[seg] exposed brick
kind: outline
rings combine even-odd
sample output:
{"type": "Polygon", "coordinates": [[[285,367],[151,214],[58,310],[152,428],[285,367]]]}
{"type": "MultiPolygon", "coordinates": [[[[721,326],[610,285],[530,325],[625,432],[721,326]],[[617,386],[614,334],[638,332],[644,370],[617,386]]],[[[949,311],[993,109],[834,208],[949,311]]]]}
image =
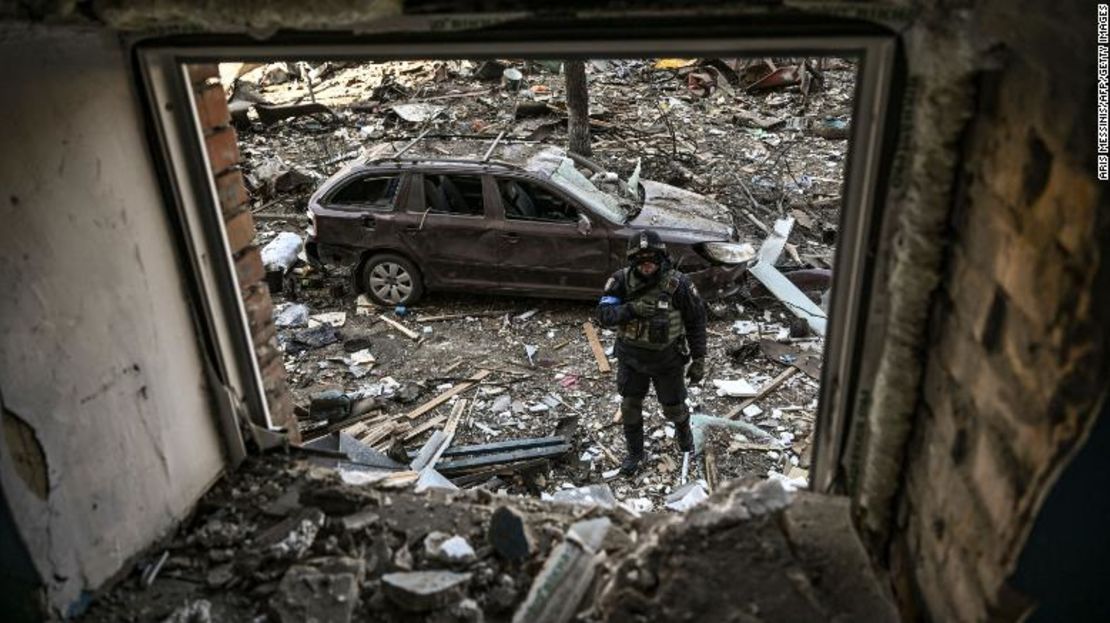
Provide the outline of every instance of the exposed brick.
{"type": "Polygon", "coordinates": [[[1009,529],[1019,494],[1015,484],[1016,459],[1009,454],[1006,441],[987,427],[980,434],[972,455],[970,474],[977,495],[982,502],[995,529],[1000,532],[1009,529]]]}
{"type": "Polygon", "coordinates": [[[278,343],[275,336],[269,340],[255,346],[255,350],[258,362],[260,367],[264,367],[270,365],[274,359],[283,359],[283,354],[278,343]]]}
{"type": "Polygon", "coordinates": [[[248,246],[253,242],[255,235],[254,221],[250,210],[244,210],[229,219],[225,226],[230,250],[233,255],[237,254],[248,246]]]}
{"type": "Polygon", "coordinates": [[[259,250],[256,246],[250,246],[236,257],[235,262],[236,274],[242,291],[261,281],[265,275],[259,250]]]}
{"type": "Polygon", "coordinates": [[[222,85],[218,83],[199,86],[196,91],[196,103],[198,118],[202,131],[206,134],[228,126],[230,121],[230,116],[227,103],[222,85]]]}
{"type": "Polygon", "coordinates": [[[946,287],[952,299],[952,308],[965,326],[972,329],[977,340],[981,340],[982,336],[979,329],[983,326],[989,311],[997,285],[987,274],[969,260],[967,254],[958,249],[954,253],[952,263],[953,267],[952,276],[946,287]]]}
{"type": "Polygon", "coordinates": [[[187,70],[190,81],[193,85],[202,84],[214,78],[219,79],[219,69],[217,64],[211,63],[204,63],[202,64],[191,64],[187,66],[187,70]]]}
{"type": "Polygon", "coordinates": [[[244,299],[244,305],[248,321],[252,334],[259,332],[267,324],[273,324],[273,307],[270,295],[267,288],[256,286],[251,287],[244,299]]]}
{"type": "Polygon", "coordinates": [[[252,333],[252,339],[257,354],[260,349],[267,347],[271,340],[275,339],[277,334],[276,327],[271,323],[260,327],[258,331],[252,333]]]}
{"type": "Polygon", "coordinates": [[[233,169],[215,177],[217,194],[224,217],[226,219],[245,209],[249,199],[241,171],[233,169]]]}
{"type": "Polygon", "coordinates": [[[238,164],[240,158],[235,131],[231,128],[225,128],[206,136],[205,141],[210,162],[211,170],[214,174],[219,174],[238,164]]]}

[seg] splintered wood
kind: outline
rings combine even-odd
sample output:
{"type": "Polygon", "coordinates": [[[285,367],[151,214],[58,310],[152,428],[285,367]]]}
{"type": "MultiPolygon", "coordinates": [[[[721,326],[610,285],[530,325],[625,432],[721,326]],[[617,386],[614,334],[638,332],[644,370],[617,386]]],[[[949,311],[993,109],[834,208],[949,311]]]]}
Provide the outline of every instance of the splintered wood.
{"type": "Polygon", "coordinates": [[[442,404],[454,396],[470,389],[479,383],[483,379],[490,374],[490,370],[480,370],[465,381],[430,400],[408,413],[406,417],[410,419],[414,419],[435,408],[442,404]]]}
{"type": "Polygon", "coordinates": [[[796,373],[798,369],[794,367],[789,367],[766,385],[759,391],[757,395],[750,398],[731,410],[725,417],[727,419],[733,419],[747,407],[763,398],[796,373]]]}
{"type": "Polygon", "coordinates": [[[596,359],[599,371],[603,373],[609,373],[611,370],[608,359],[600,342],[595,328],[591,322],[585,322],[583,327],[591,348],[596,359]]]}

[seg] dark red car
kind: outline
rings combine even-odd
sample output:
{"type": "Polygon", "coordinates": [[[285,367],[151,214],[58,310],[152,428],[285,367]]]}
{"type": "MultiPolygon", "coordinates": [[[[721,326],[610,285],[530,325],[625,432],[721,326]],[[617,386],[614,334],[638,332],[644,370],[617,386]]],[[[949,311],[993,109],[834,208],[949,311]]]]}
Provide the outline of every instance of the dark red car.
{"type": "Polygon", "coordinates": [[[346,166],[321,185],[307,204],[312,222],[306,247],[309,257],[322,262],[355,264],[358,284],[377,304],[413,304],[427,290],[447,290],[577,299],[595,299],[611,273],[625,264],[626,240],[639,230],[650,227],[660,233],[672,258],[708,298],[729,293],[755,254],[752,244],[740,242],[732,228],[711,219],[727,214],[726,208],[699,195],[664,184],[638,179],[638,170],[627,182],[553,146],[503,144],[499,160],[408,155],[411,149],[390,157],[367,156],[346,166]]]}

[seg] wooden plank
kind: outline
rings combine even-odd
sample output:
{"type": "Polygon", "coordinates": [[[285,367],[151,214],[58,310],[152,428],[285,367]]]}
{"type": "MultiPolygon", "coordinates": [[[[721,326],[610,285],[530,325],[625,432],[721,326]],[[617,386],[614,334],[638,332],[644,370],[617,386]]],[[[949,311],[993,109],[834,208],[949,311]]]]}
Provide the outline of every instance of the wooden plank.
{"type": "Polygon", "coordinates": [[[430,429],[444,422],[447,416],[440,415],[430,419],[427,421],[413,428],[404,436],[403,440],[408,441],[416,437],[430,429]]]}
{"type": "Polygon", "coordinates": [[[453,441],[458,426],[459,420],[467,404],[467,400],[461,398],[453,407],[448,419],[447,423],[444,428],[444,440],[434,454],[427,464],[434,469],[437,463],[453,441]]]}
{"type": "Polygon", "coordinates": [[[600,372],[608,374],[611,370],[610,365],[598,337],[597,332],[592,323],[588,321],[582,325],[596,360],[600,372]]]}
{"type": "Polygon", "coordinates": [[[381,414],[368,418],[363,421],[348,425],[344,424],[344,427],[339,430],[344,433],[356,438],[360,435],[364,433],[373,426],[374,426],[389,418],[388,414],[381,413],[381,414]]]}
{"type": "Polygon", "coordinates": [[[437,407],[456,395],[474,387],[483,379],[491,373],[487,370],[481,370],[471,376],[468,380],[444,392],[413,410],[406,415],[407,419],[414,419],[437,407]]]}
{"type": "Polygon", "coordinates": [[[466,313],[447,314],[418,318],[416,322],[423,323],[427,323],[467,318],[468,317],[483,317],[500,316],[508,313],[512,310],[503,310],[499,311],[493,311],[466,313]]]}
{"type": "Polygon", "coordinates": [[[400,323],[389,318],[385,314],[380,314],[379,319],[385,322],[401,333],[414,340],[419,339],[420,335],[404,326],[400,323]]]}
{"type": "Polygon", "coordinates": [[[754,396],[745,401],[735,408],[730,411],[725,417],[725,419],[733,419],[747,407],[763,398],[796,373],[798,369],[794,367],[789,367],[766,385],[754,396]]]}
{"type": "Polygon", "coordinates": [[[710,494],[718,488],[718,471],[717,471],[715,455],[712,449],[707,444],[704,450],[704,463],[707,487],[710,494]]]}
{"type": "Polygon", "coordinates": [[[368,445],[373,445],[379,442],[383,439],[394,434],[398,427],[398,423],[394,421],[389,421],[370,431],[363,437],[358,440],[368,445]]]}

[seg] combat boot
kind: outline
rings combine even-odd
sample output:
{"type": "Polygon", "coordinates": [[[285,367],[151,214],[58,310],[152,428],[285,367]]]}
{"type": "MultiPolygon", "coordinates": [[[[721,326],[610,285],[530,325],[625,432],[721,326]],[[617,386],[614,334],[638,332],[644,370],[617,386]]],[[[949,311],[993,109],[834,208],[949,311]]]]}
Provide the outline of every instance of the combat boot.
{"type": "Polygon", "coordinates": [[[675,438],[681,452],[694,452],[694,446],[693,437],[689,417],[688,417],[680,423],[675,423],[675,438]]]}
{"type": "Polygon", "coordinates": [[[620,467],[620,474],[626,477],[631,477],[635,475],[643,458],[643,437],[644,437],[642,421],[631,425],[625,424],[623,428],[627,449],[627,455],[620,467]]]}

